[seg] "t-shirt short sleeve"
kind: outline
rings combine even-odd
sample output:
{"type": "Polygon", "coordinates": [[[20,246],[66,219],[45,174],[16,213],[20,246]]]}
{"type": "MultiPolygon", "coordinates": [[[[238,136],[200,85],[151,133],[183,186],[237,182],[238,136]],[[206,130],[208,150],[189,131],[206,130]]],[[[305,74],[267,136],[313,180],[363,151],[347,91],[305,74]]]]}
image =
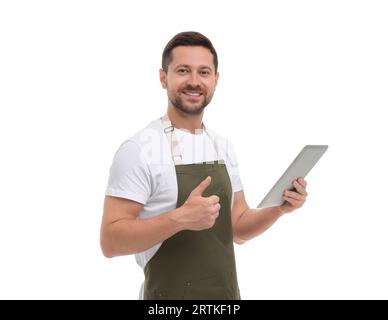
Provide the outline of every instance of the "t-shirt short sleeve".
{"type": "Polygon", "coordinates": [[[116,152],[110,169],[107,188],[105,194],[111,196],[124,198],[145,204],[150,197],[152,192],[151,174],[145,158],[141,151],[141,148],[133,141],[127,139],[119,148],[116,152]]]}

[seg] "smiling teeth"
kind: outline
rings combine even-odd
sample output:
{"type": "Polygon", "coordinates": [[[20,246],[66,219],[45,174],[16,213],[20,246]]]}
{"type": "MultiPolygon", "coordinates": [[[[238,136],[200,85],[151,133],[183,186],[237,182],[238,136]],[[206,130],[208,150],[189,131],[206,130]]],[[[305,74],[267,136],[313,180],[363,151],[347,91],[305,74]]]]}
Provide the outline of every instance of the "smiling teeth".
{"type": "Polygon", "coordinates": [[[199,96],[200,94],[201,93],[193,92],[183,92],[186,94],[195,96],[199,96]]]}

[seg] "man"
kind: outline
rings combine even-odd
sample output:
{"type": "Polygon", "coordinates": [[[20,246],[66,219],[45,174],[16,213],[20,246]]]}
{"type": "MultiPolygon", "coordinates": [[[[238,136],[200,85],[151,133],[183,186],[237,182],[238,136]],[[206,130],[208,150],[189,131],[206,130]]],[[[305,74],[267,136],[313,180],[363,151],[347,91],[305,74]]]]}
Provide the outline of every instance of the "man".
{"type": "Polygon", "coordinates": [[[106,257],[134,254],[139,265],[144,269],[145,279],[140,294],[140,299],[240,299],[236,271],[233,241],[240,244],[259,235],[271,226],[282,215],[301,207],[307,198],[306,183],[301,177],[292,183],[297,191],[284,191],[284,205],[262,209],[251,209],[246,202],[233,150],[230,143],[205,126],[202,121],[205,107],[210,103],[219,78],[217,53],[209,39],[197,32],[183,32],[174,36],[166,46],[163,53],[160,80],[163,88],[167,90],[168,106],[166,115],[154,121],[120,146],[113,161],[106,193],[101,230],[101,248],[106,257]]]}

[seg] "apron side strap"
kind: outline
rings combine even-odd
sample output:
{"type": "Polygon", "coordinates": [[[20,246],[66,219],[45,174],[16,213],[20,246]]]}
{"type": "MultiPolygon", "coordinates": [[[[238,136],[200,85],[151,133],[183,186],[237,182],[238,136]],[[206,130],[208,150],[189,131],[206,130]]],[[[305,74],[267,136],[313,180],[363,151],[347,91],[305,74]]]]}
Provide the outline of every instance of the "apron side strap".
{"type": "Polygon", "coordinates": [[[174,133],[174,128],[169,118],[168,117],[167,112],[162,118],[161,116],[162,126],[164,131],[167,137],[168,142],[170,146],[172,157],[172,159],[175,165],[178,165],[183,163],[182,159],[182,155],[180,151],[179,144],[175,134],[174,133]]]}

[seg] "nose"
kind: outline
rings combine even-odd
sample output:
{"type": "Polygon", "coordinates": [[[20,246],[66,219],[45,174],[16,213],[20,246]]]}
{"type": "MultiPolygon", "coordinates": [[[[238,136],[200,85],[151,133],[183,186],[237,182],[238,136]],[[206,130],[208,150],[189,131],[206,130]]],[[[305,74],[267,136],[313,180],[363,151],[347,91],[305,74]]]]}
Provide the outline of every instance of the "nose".
{"type": "Polygon", "coordinates": [[[200,83],[200,79],[199,74],[195,71],[193,72],[192,73],[191,71],[190,76],[188,80],[188,83],[193,86],[201,84],[200,83]]]}

